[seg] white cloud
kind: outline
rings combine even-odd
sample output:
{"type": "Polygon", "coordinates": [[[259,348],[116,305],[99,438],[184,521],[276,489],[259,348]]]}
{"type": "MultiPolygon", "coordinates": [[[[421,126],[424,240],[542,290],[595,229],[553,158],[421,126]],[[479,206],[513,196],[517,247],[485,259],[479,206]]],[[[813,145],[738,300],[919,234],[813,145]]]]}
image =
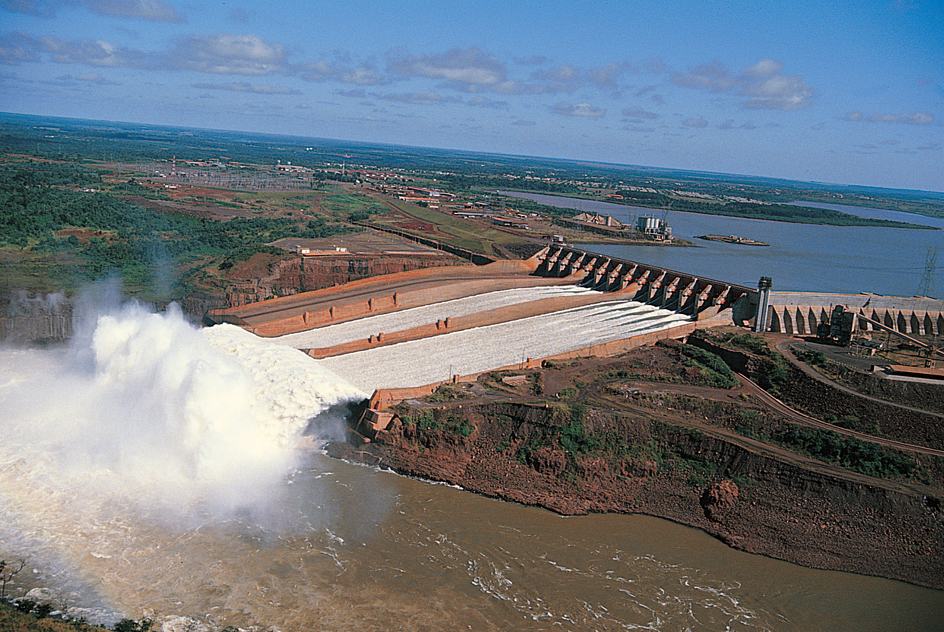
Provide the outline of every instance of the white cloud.
{"type": "Polygon", "coordinates": [[[533,94],[548,94],[571,93],[578,89],[584,82],[578,69],[568,64],[564,64],[551,68],[532,72],[530,77],[531,81],[535,82],[524,87],[523,91],[533,94]]]}
{"type": "Polygon", "coordinates": [[[799,76],[790,76],[782,74],[782,63],[772,60],[762,60],[747,70],[742,76],[742,85],[738,93],[748,97],[744,107],[783,110],[795,110],[809,105],[813,95],[813,89],[799,76]]]}
{"type": "Polygon", "coordinates": [[[674,83],[681,86],[694,89],[706,90],[712,92],[728,92],[737,87],[738,83],[737,79],[731,75],[721,62],[714,61],[694,68],[685,74],[674,73],[671,78],[674,83]]]}
{"type": "Polygon", "coordinates": [[[83,7],[92,13],[104,16],[162,22],[181,23],[186,22],[186,17],[178,12],[173,6],[162,0],[0,0],[0,7],[8,11],[46,18],[55,18],[58,9],[68,6],[83,7]]]}
{"type": "Polygon", "coordinates": [[[0,61],[10,64],[17,64],[21,63],[34,62],[38,60],[41,46],[37,39],[22,32],[11,32],[3,35],[0,39],[0,61]]]}
{"type": "Polygon", "coordinates": [[[192,35],[178,39],[175,49],[168,54],[168,63],[186,69],[215,74],[230,74],[255,76],[287,71],[286,53],[283,46],[270,43],[256,35],[248,34],[237,35],[231,34],[217,34],[215,35],[192,35]]]}
{"type": "Polygon", "coordinates": [[[416,105],[437,105],[451,103],[461,102],[460,97],[450,96],[451,97],[443,96],[433,91],[426,91],[422,92],[416,92],[392,94],[376,95],[377,98],[388,101],[416,105]]]}
{"type": "Polygon", "coordinates": [[[86,73],[75,76],[76,80],[81,82],[90,83],[98,85],[119,85],[119,84],[111,80],[105,78],[97,73],[86,73]]]}
{"type": "Polygon", "coordinates": [[[875,114],[867,115],[859,111],[854,112],[850,112],[841,117],[840,120],[855,122],[873,122],[891,123],[926,126],[934,124],[935,118],[933,114],[922,112],[917,112],[905,114],[875,114]]]}
{"type": "Polygon", "coordinates": [[[507,101],[497,101],[481,96],[477,96],[470,98],[466,103],[471,106],[491,109],[508,110],[510,106],[507,101]]]}
{"type": "Polygon", "coordinates": [[[299,91],[285,87],[272,86],[252,85],[246,82],[233,82],[222,84],[200,83],[192,84],[193,87],[201,89],[225,91],[269,95],[301,95],[299,91]]]}
{"type": "Polygon", "coordinates": [[[456,88],[471,91],[484,87],[495,87],[505,82],[507,77],[506,67],[498,58],[485,53],[476,46],[466,49],[452,49],[443,53],[414,56],[402,55],[391,57],[388,62],[388,68],[392,73],[405,76],[415,76],[445,80],[453,84],[456,88]]]}
{"type": "Polygon", "coordinates": [[[176,23],[182,23],[186,21],[184,17],[175,10],[173,6],[160,0],[88,0],[86,4],[89,10],[97,14],[115,17],[125,17],[135,19],[176,23]]]}
{"type": "Polygon", "coordinates": [[[870,122],[881,122],[900,123],[912,125],[931,125],[934,121],[934,114],[918,112],[907,114],[875,114],[868,116],[866,120],[870,122]]]}
{"type": "Polygon", "coordinates": [[[715,61],[695,67],[686,73],[672,73],[671,80],[678,86],[718,93],[728,93],[743,97],[742,107],[756,109],[795,110],[809,105],[814,95],[813,89],[799,76],[786,75],[782,73],[783,66],[778,60],[764,59],[736,75],[731,73],[721,62],[715,61]]]}
{"type": "Polygon", "coordinates": [[[602,66],[589,69],[586,73],[588,82],[598,87],[611,89],[615,89],[618,85],[617,81],[622,74],[634,71],[632,67],[627,63],[609,63],[602,66]]]}
{"type": "Polygon", "coordinates": [[[143,55],[137,51],[117,46],[105,40],[64,40],[52,37],[41,37],[30,43],[38,51],[48,53],[53,61],[57,63],[73,63],[84,64],[99,67],[141,67],[145,62],[143,55]]]}
{"type": "Polygon", "coordinates": [[[626,119],[643,120],[652,120],[660,118],[658,114],[644,110],[638,107],[634,107],[632,108],[626,108],[622,110],[622,117],[626,119]]]}
{"type": "Polygon", "coordinates": [[[567,116],[597,118],[605,116],[606,109],[597,108],[588,103],[571,104],[559,102],[550,109],[553,113],[567,116]]]}

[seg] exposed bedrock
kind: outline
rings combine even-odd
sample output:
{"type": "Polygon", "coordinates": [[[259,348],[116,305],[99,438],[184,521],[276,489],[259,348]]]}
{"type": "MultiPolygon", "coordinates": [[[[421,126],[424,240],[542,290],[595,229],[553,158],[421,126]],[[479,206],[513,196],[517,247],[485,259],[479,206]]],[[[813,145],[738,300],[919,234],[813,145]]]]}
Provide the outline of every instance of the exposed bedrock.
{"type": "Polygon", "coordinates": [[[736,548],[813,567],[880,576],[944,589],[939,561],[944,553],[944,525],[937,499],[819,463],[754,449],[712,435],[650,421],[640,415],[591,412],[584,414],[581,431],[576,433],[571,419],[557,407],[506,403],[405,409],[371,442],[360,446],[332,445],[332,453],[389,467],[400,473],[448,482],[478,493],[520,503],[541,506],[562,514],[597,512],[645,513],[702,529],[736,548]],[[626,449],[607,448],[607,437],[619,436],[626,449]],[[702,471],[699,464],[714,464],[702,471]]]}

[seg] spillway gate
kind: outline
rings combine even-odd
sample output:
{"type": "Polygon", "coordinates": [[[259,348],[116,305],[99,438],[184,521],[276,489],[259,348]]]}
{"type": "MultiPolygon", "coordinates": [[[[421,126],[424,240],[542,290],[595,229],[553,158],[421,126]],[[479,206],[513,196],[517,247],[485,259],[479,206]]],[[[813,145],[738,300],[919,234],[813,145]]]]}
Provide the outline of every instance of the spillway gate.
{"type": "Polygon", "coordinates": [[[697,320],[711,317],[728,308],[733,308],[734,321],[747,321],[754,317],[750,304],[756,305],[757,290],[742,286],[640,263],[566,247],[547,247],[536,255],[538,265],[534,274],[551,277],[573,277],[577,284],[607,292],[620,292],[639,302],[689,315],[697,320]]]}

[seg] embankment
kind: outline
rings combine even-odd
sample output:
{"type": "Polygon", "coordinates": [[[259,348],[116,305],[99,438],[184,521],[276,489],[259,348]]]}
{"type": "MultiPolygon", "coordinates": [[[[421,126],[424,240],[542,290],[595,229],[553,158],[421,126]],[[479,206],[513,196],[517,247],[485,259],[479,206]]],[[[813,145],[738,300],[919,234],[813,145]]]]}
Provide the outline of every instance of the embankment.
{"type": "Polygon", "coordinates": [[[407,406],[369,443],[356,447],[344,443],[330,446],[332,455],[378,464],[408,475],[448,482],[478,493],[520,503],[545,507],[561,514],[596,512],[644,513],[699,528],[739,549],[812,567],[880,576],[944,590],[939,561],[944,553],[944,525],[938,498],[924,496],[904,486],[894,485],[757,444],[750,440],[671,424],[638,414],[594,411],[575,405],[506,403],[450,404],[437,407],[407,406]]]}
{"type": "Polygon", "coordinates": [[[344,254],[320,256],[299,256],[281,260],[270,266],[266,274],[257,274],[245,281],[232,283],[226,290],[226,307],[235,307],[269,299],[280,295],[302,293],[344,284],[356,280],[434,267],[453,265],[469,265],[465,262],[439,253],[418,252],[409,254],[394,254],[358,255],[344,254]]]}
{"type": "Polygon", "coordinates": [[[781,361],[774,355],[758,355],[723,343],[703,330],[693,336],[688,341],[718,355],[735,370],[762,384],[772,382],[779,398],[806,414],[824,420],[832,416],[856,419],[864,431],[881,437],[937,449],[944,447],[944,422],[941,417],[942,386],[914,383],[892,383],[872,375],[856,374],[850,380],[861,390],[860,394],[844,391],[823,379],[816,379],[792,364],[781,361]],[[889,401],[861,397],[870,393],[889,401]]]}

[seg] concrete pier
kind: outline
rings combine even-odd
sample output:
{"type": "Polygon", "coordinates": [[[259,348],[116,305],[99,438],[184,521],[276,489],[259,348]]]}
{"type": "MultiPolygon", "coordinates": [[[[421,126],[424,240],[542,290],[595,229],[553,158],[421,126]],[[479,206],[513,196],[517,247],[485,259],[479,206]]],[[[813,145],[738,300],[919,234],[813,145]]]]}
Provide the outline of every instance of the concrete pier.
{"type": "Polygon", "coordinates": [[[752,303],[756,306],[757,291],[746,287],[631,261],[597,255],[566,247],[548,247],[536,255],[538,263],[535,274],[552,277],[578,277],[581,285],[608,292],[622,292],[628,294],[633,300],[690,315],[697,320],[713,317],[723,310],[731,308],[733,321],[743,325],[753,320],[752,303]]]}

